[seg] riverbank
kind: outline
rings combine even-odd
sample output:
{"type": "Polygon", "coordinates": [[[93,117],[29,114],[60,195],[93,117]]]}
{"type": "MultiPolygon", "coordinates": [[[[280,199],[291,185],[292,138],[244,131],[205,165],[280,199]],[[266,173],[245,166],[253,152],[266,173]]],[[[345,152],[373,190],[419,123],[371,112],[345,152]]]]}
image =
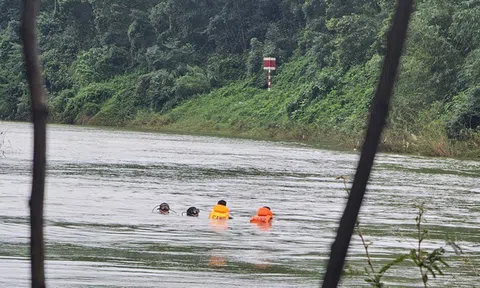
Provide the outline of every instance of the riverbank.
{"type": "MultiPolygon", "coordinates": [[[[173,133],[191,134],[252,139],[258,139],[272,141],[290,141],[299,142],[314,147],[319,147],[336,150],[360,150],[363,142],[362,136],[358,134],[351,134],[310,126],[299,125],[294,123],[288,125],[280,124],[273,124],[268,127],[252,127],[248,129],[242,129],[242,125],[229,126],[224,123],[218,123],[211,121],[196,119],[186,119],[182,121],[173,121],[170,115],[151,114],[138,117],[125,126],[129,129],[173,133]]],[[[464,141],[451,140],[437,127],[432,127],[419,135],[400,133],[387,128],[384,132],[380,146],[380,152],[437,157],[442,157],[480,160],[480,134],[471,134],[471,139],[464,141]]]]}
{"type": "MultiPolygon", "coordinates": [[[[318,145],[345,150],[360,149],[368,118],[369,108],[378,76],[374,68],[378,68],[381,60],[379,57],[353,74],[347,74],[335,90],[328,86],[326,70],[309,69],[311,63],[303,59],[297,62],[286,63],[275,78],[276,86],[270,92],[251,84],[252,79],[238,81],[185,101],[167,112],[161,113],[138,109],[125,124],[136,128],[176,131],[184,133],[197,133],[238,137],[290,141],[299,141],[313,146],[318,145]],[[312,71],[311,75],[305,71],[312,71]]],[[[470,129],[468,134],[452,138],[447,135],[450,123],[455,119],[454,115],[446,111],[444,105],[434,104],[426,107],[416,106],[415,111],[403,109],[399,101],[403,91],[396,91],[390,114],[389,123],[381,142],[379,151],[429,156],[480,159],[480,131],[470,129]],[[405,115],[417,115],[409,118],[405,115]]],[[[98,124],[97,120],[89,122],[93,124],[98,124]]],[[[398,86],[403,82],[401,76],[398,86]]]]}
{"type": "MultiPolygon", "coordinates": [[[[362,136],[350,134],[309,126],[290,124],[290,126],[276,125],[269,127],[256,127],[249,129],[242,129],[237,126],[232,127],[224,124],[211,121],[188,121],[172,122],[168,114],[150,114],[147,118],[146,114],[120,126],[114,126],[101,123],[84,125],[87,126],[115,129],[176,134],[195,135],[236,138],[271,141],[296,142],[316,148],[344,151],[359,151],[363,142],[362,136]]],[[[435,157],[442,157],[462,159],[480,160],[480,134],[473,134],[469,141],[457,141],[448,139],[447,135],[439,130],[432,129],[429,134],[407,135],[393,131],[387,128],[382,137],[382,141],[379,148],[379,152],[435,157]]]]}

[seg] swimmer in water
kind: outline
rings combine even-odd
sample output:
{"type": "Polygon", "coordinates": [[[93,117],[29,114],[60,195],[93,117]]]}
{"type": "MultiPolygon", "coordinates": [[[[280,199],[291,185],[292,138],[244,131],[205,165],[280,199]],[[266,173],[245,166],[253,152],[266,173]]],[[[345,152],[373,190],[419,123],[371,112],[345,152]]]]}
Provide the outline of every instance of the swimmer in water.
{"type": "Polygon", "coordinates": [[[169,214],[170,210],[170,208],[168,204],[164,202],[165,203],[161,203],[161,204],[156,206],[152,211],[153,212],[158,210],[158,213],[161,214],[169,214]]]}
{"type": "Polygon", "coordinates": [[[230,211],[228,207],[226,206],[227,204],[225,200],[221,200],[217,202],[217,204],[212,209],[211,213],[210,211],[209,219],[225,219],[223,220],[229,219],[233,219],[230,215],[230,211]]]}
{"type": "Polygon", "coordinates": [[[273,214],[269,206],[264,206],[260,208],[259,208],[256,215],[251,218],[250,221],[252,223],[268,223],[273,220],[273,214]]]}
{"type": "Polygon", "coordinates": [[[186,212],[186,215],[192,217],[198,217],[199,215],[200,210],[197,208],[193,206],[189,208],[188,208],[186,212]]]}

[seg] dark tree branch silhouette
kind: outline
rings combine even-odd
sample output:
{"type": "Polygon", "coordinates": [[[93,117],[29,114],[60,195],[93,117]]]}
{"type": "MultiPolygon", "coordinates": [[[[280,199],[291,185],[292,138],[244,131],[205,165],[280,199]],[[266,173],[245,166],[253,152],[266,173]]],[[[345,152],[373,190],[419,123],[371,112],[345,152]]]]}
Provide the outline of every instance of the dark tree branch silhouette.
{"type": "Polygon", "coordinates": [[[29,202],[30,208],[31,244],[30,248],[31,260],[31,282],[33,288],[41,288],[45,287],[44,251],[43,228],[43,213],[45,177],[46,151],[46,120],[47,116],[46,101],[40,64],[37,50],[36,23],[36,18],[39,8],[40,0],[23,0],[23,13],[21,31],[27,80],[28,80],[31,97],[32,113],[34,128],[34,144],[33,167],[33,175],[31,197],[29,202]]]}
{"type": "Polygon", "coordinates": [[[361,155],[352,187],[344,213],[341,219],[336,238],[332,245],[330,257],[324,277],[323,283],[323,287],[337,287],[339,282],[351,238],[363,199],[368,181],[379,144],[381,135],[387,118],[391,96],[406,35],[412,7],[412,0],[398,0],[396,13],[393,20],[393,24],[388,36],[387,52],[384,59],[384,63],[379,82],[374,99],[366,135],[363,146],[361,155]]]}

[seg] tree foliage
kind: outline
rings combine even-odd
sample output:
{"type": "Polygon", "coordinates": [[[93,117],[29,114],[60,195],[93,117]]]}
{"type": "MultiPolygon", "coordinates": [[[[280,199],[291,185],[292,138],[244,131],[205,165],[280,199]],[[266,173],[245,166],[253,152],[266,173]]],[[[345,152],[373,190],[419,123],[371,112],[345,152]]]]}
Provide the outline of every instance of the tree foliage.
{"type": "MultiPolygon", "coordinates": [[[[153,113],[166,113],[187,100],[228,85],[233,81],[245,81],[250,87],[265,88],[265,74],[262,68],[262,57],[275,56],[279,65],[277,84],[285,88],[275,113],[294,123],[311,124],[360,133],[366,117],[378,74],[380,60],[385,50],[385,40],[394,7],[394,1],[380,0],[141,0],[58,0],[42,2],[39,18],[39,38],[46,86],[49,95],[52,120],[71,123],[99,123],[105,120],[116,125],[110,117],[125,122],[119,115],[130,117],[139,111],[147,110],[153,113]],[[299,85],[296,90],[288,85],[299,85]]],[[[440,121],[450,137],[461,138],[479,128],[478,81],[480,74],[480,28],[477,20],[480,16],[480,1],[461,1],[423,0],[417,2],[410,28],[408,41],[395,94],[394,105],[389,122],[390,128],[410,134],[420,132],[425,125],[425,115],[434,110],[438,112],[435,121],[440,121]]],[[[18,32],[21,5],[18,1],[0,0],[0,119],[25,120],[29,118],[28,101],[18,32]]]]}

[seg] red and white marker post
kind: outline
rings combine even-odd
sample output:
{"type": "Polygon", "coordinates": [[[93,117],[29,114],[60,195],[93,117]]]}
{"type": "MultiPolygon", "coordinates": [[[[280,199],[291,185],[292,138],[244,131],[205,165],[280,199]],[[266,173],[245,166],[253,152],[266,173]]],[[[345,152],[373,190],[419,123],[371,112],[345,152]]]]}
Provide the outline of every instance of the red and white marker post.
{"type": "Polygon", "coordinates": [[[268,91],[272,90],[271,89],[271,71],[276,70],[276,58],[269,57],[265,57],[264,60],[264,70],[268,70],[268,91]]]}

